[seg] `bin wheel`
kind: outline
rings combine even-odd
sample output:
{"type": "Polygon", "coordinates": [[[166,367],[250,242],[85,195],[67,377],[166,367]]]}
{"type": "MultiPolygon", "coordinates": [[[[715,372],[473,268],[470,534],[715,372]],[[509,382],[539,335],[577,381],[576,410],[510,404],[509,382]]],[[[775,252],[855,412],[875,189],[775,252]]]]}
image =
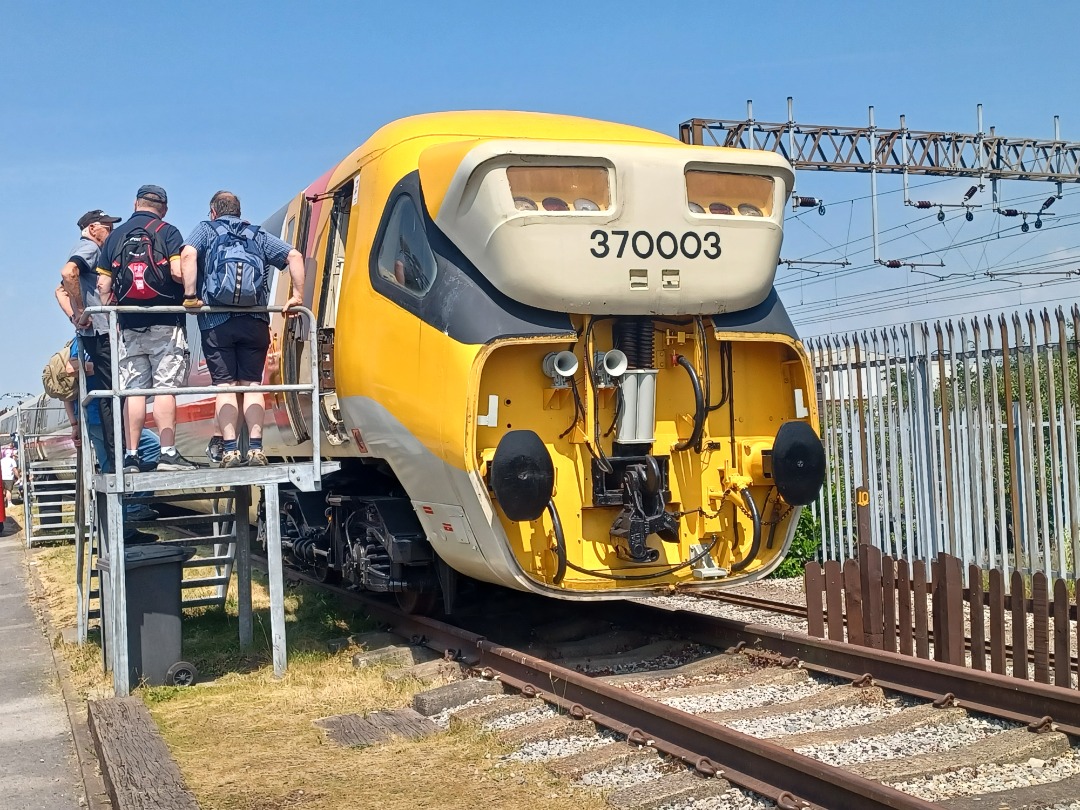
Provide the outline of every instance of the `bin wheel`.
{"type": "Polygon", "coordinates": [[[165,678],[166,685],[177,686],[190,686],[195,682],[198,673],[196,668],[193,664],[182,661],[172,665],[167,672],[165,678]]]}

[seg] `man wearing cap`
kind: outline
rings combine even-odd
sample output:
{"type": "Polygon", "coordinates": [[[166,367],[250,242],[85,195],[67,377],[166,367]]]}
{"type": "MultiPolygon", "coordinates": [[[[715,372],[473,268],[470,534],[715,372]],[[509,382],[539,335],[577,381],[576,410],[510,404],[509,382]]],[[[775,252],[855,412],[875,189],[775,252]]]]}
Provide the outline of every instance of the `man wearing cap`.
{"type": "MultiPolygon", "coordinates": [[[[126,390],[145,388],[176,388],[185,385],[190,358],[185,330],[185,314],[147,313],[124,313],[119,316],[120,334],[119,350],[120,388],[126,390]]],[[[184,243],[180,231],[162,220],[167,211],[167,196],[164,189],[156,185],[143,185],[137,190],[133,215],[111,233],[102,246],[97,266],[98,288],[104,302],[111,305],[117,302],[113,287],[113,271],[119,268],[121,249],[134,230],[141,229],[148,233],[169,259],[172,288],[160,291],[157,298],[122,301],[123,305],[153,307],[179,304],[182,299],[180,253],[184,243]]],[[[168,394],[155,394],[153,404],[154,418],[158,428],[161,448],[156,468],[165,471],[192,470],[197,468],[177,452],[175,445],[176,396],[168,394]]],[[[140,460],[136,450],[145,421],[146,397],[128,397],[125,401],[125,424],[126,452],[123,465],[125,474],[153,468],[147,459],[140,460]]]]}
{"type": "MultiPolygon", "coordinates": [[[[76,327],[83,346],[98,368],[104,371],[99,377],[106,388],[111,387],[111,355],[108,334],[108,317],[102,314],[85,315],[84,310],[88,307],[101,306],[101,301],[97,288],[97,275],[95,271],[99,261],[100,247],[121,218],[108,215],[100,209],[94,209],[85,213],[77,222],[81,235],[79,240],[69,252],[69,258],[61,269],[61,284],[56,291],[57,301],[76,327]]],[[[111,400],[102,400],[106,439],[112,447],[112,421],[111,400]]]]}

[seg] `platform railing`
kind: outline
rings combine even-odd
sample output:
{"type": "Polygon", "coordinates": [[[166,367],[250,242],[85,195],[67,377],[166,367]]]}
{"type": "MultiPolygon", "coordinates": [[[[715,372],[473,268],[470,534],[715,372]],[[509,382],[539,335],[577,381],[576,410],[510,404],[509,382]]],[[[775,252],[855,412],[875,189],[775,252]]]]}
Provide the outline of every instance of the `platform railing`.
{"type": "MultiPolygon", "coordinates": [[[[319,382],[315,315],[306,307],[291,307],[287,309],[279,306],[241,308],[221,307],[206,307],[191,309],[180,306],[143,307],[129,306],[87,307],[86,314],[108,314],[112,388],[87,391],[83,400],[83,408],[93,399],[111,398],[112,402],[113,444],[112,448],[118,491],[124,492],[123,460],[122,403],[124,398],[133,396],[182,395],[200,394],[211,395],[226,393],[311,393],[311,419],[308,430],[312,444],[311,459],[319,459],[321,455],[319,382]],[[172,388],[119,389],[118,318],[120,314],[148,314],[156,314],[261,313],[281,313],[301,316],[305,319],[304,342],[310,343],[308,355],[311,382],[307,384],[288,384],[241,386],[187,386],[172,388]]],[[[319,464],[314,464],[315,483],[320,481],[319,464]]]]}
{"type": "MultiPolygon", "coordinates": [[[[301,476],[311,489],[321,489],[322,470],[320,402],[316,320],[311,310],[303,307],[263,307],[241,308],[209,307],[190,309],[180,306],[156,307],[102,306],[86,308],[86,314],[107,314],[111,356],[112,388],[86,391],[84,364],[80,363],[80,402],[83,408],[93,400],[112,400],[113,474],[86,477],[88,491],[92,487],[105,501],[96,505],[98,517],[94,524],[100,528],[103,511],[105,531],[98,531],[100,550],[119,560],[126,560],[123,527],[123,494],[138,485],[123,473],[123,400],[132,396],[309,392],[311,399],[311,417],[308,431],[311,444],[311,473],[301,476]],[[119,390],[119,314],[161,314],[251,313],[258,312],[303,316],[306,328],[300,333],[302,341],[309,344],[310,384],[191,386],[119,390]]],[[[250,486],[262,486],[266,513],[266,537],[269,574],[274,675],[283,676],[286,664],[283,573],[280,536],[278,484],[281,479],[271,468],[238,468],[197,474],[186,473],[175,483],[172,479],[177,473],[143,474],[134,477],[147,486],[151,475],[167,476],[169,489],[196,489],[210,484],[235,487],[237,516],[248,514],[250,486]]],[[[129,694],[131,688],[127,644],[128,634],[126,565],[120,564],[111,567],[107,613],[102,611],[102,622],[113,641],[112,663],[114,692],[119,696],[129,694]]],[[[240,644],[252,644],[251,568],[246,519],[236,520],[236,536],[240,644]]],[[[82,431],[83,471],[92,470],[92,455],[86,431],[82,431]]],[[[291,478],[306,465],[294,462],[288,471],[291,478]]],[[[84,604],[83,577],[78,577],[79,603],[84,604]]]]}

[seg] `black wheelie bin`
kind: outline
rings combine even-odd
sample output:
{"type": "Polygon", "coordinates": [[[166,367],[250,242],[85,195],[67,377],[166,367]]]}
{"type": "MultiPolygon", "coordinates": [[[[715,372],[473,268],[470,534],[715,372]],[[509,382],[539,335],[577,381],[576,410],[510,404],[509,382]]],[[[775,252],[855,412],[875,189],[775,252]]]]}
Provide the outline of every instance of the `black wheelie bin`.
{"type": "MultiPolygon", "coordinates": [[[[182,660],[182,583],[183,563],[194,555],[196,549],[177,545],[147,544],[125,548],[126,569],[129,681],[132,687],[144,682],[151,685],[190,685],[198,674],[192,665],[182,660]]],[[[112,668],[114,660],[112,630],[107,620],[111,590],[112,560],[104,555],[98,562],[101,583],[105,653],[108,666],[112,668]]]]}

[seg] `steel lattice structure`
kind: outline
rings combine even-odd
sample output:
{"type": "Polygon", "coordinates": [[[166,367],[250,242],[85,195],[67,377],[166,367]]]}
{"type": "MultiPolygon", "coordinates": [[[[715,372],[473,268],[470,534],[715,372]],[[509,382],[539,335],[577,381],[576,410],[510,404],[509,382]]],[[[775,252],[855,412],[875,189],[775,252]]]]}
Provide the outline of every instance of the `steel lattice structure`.
{"type": "Polygon", "coordinates": [[[1080,182],[1080,143],[1056,139],[1010,138],[996,135],[992,127],[988,133],[963,133],[908,130],[902,118],[899,129],[878,128],[874,126],[844,127],[801,124],[793,121],[770,123],[755,121],[752,117],[745,120],[730,120],[694,118],[680,124],[680,139],[689,144],[759,149],[782,154],[796,169],[971,177],[989,180],[1037,180],[1064,183],[1080,182]]]}

